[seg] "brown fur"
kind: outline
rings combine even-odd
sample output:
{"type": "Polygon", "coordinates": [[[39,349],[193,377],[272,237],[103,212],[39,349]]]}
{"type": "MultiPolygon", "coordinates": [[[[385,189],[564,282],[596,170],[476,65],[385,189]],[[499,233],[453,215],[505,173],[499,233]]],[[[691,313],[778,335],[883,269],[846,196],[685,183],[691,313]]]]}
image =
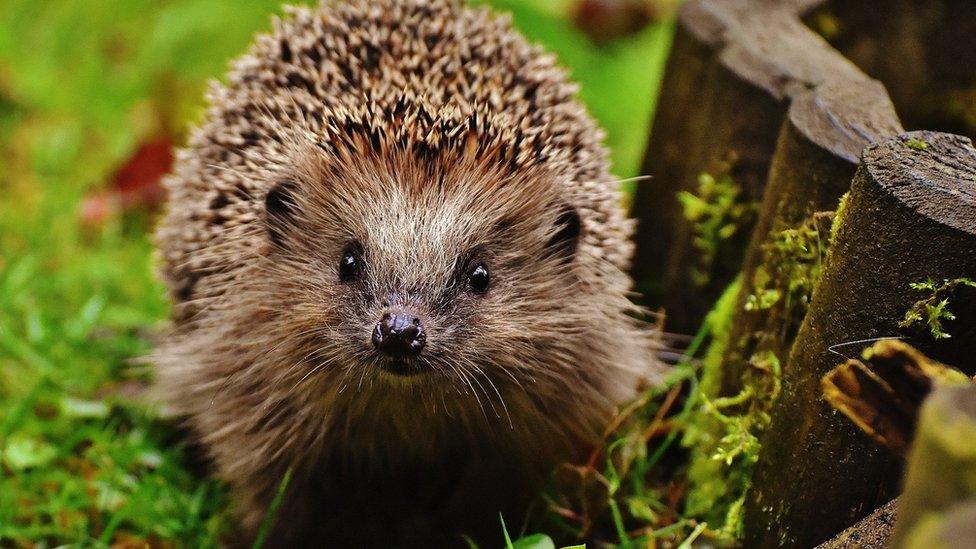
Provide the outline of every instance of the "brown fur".
{"type": "Polygon", "coordinates": [[[635,323],[627,296],[631,223],[624,218],[599,132],[553,59],[512,31],[507,20],[445,0],[349,0],[313,9],[293,8],[234,65],[227,86],[214,85],[206,123],[196,131],[168,181],[169,209],[157,232],[163,275],[174,298],[174,327],[156,353],[159,386],[169,406],[186,417],[233,488],[246,527],[254,533],[286,469],[294,470],[294,480],[276,524],[276,541],[319,536],[363,543],[433,539],[439,534],[497,532],[497,512],[519,513],[548,470],[561,460],[574,458],[596,441],[615,405],[633,395],[639,382],[657,377],[653,331],[635,323]],[[369,338],[375,322],[392,306],[409,308],[424,319],[428,340],[420,360],[430,371],[406,378],[383,372],[369,338]],[[491,268],[491,287],[484,296],[466,292],[457,276],[458,264],[473,253],[491,268]],[[287,181],[295,216],[277,233],[264,210],[267,193],[287,181]],[[550,247],[566,210],[577,212],[583,224],[577,247],[568,260],[550,247]],[[359,284],[339,283],[336,266],[350,241],[362,243],[366,268],[359,284]]]}

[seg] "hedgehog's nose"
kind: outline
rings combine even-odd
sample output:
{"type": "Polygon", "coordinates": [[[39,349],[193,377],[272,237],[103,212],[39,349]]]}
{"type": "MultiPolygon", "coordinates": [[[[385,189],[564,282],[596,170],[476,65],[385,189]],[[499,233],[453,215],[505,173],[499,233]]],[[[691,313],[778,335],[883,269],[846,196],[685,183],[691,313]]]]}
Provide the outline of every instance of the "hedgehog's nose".
{"type": "Polygon", "coordinates": [[[381,319],[376,325],[372,335],[372,341],[377,350],[386,354],[397,357],[402,357],[419,354],[424,346],[427,339],[419,318],[411,314],[403,312],[385,313],[381,319]]]}

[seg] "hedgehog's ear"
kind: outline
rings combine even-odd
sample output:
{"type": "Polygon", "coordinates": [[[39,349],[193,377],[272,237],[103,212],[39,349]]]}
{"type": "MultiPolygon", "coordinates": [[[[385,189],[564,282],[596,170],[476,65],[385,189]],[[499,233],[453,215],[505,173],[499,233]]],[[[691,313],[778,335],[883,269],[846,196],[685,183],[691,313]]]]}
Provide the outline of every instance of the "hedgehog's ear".
{"type": "Polygon", "coordinates": [[[575,256],[582,229],[582,224],[581,219],[576,209],[567,205],[563,205],[557,218],[555,223],[554,232],[547,246],[547,250],[551,253],[567,261],[571,260],[575,256]]]}
{"type": "Polygon", "coordinates": [[[265,198],[265,221],[270,240],[278,246],[282,246],[285,236],[295,224],[299,208],[297,199],[298,185],[294,180],[284,180],[275,184],[268,192],[265,198]]]}

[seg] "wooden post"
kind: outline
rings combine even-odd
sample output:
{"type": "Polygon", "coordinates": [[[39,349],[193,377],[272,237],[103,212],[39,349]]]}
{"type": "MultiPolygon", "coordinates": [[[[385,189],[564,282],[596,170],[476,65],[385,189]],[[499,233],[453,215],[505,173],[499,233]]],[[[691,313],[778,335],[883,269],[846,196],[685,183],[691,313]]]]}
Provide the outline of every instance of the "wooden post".
{"type": "Polygon", "coordinates": [[[829,40],[831,44],[868,74],[884,83],[905,123],[910,127],[961,133],[976,139],[976,61],[976,49],[973,45],[973,37],[976,33],[976,3],[971,0],[889,0],[884,3],[883,14],[879,14],[879,5],[875,2],[840,0],[828,0],[808,16],[809,24],[829,40]]]}
{"type": "MultiPolygon", "coordinates": [[[[976,503],[976,386],[937,388],[922,407],[917,436],[909,458],[904,493],[901,497],[900,511],[893,539],[893,547],[904,547],[915,534],[916,529],[924,527],[925,520],[928,516],[942,514],[958,503],[969,501],[976,503]]],[[[976,535],[976,530],[969,528],[969,535],[976,535]]],[[[969,537],[969,543],[976,543],[976,539],[969,537]]]]}
{"type": "MultiPolygon", "coordinates": [[[[967,138],[931,132],[912,132],[867,147],[851,189],[838,215],[838,225],[811,307],[802,325],[784,371],[782,390],[772,409],[770,427],[762,438],[762,448],[745,506],[746,547],[811,546],[821,543],[894,497],[901,470],[900,462],[827,405],[821,394],[821,377],[837,364],[839,355],[858,356],[867,339],[900,336],[899,323],[918,300],[917,282],[927,280],[951,280],[976,275],[976,150],[967,138]]],[[[924,353],[947,364],[968,364],[967,357],[952,356],[952,349],[941,344],[944,339],[930,338],[911,342],[924,353]]]]}
{"type": "MultiPolygon", "coordinates": [[[[870,81],[823,86],[795,97],[781,130],[756,228],[744,261],[743,285],[738,297],[728,346],[722,361],[722,395],[734,395],[742,389],[749,374],[751,358],[759,353],[772,352],[781,363],[785,363],[794,338],[806,312],[821,260],[826,253],[828,237],[798,244],[792,254],[777,241],[788,230],[797,231],[815,212],[835,209],[841,197],[849,188],[861,152],[868,144],[904,131],[881,84],[870,81]]],[[[817,233],[829,234],[829,221],[825,230],[817,233]]]]}
{"type": "Polygon", "coordinates": [[[715,300],[737,274],[754,225],[748,210],[760,201],[776,140],[791,97],[828,82],[868,82],[868,78],[799,20],[798,16],[816,2],[805,0],[778,2],[759,0],[691,0],[682,5],[672,52],[667,66],[643,171],[653,179],[638,185],[633,212],[639,223],[633,272],[639,288],[653,305],[664,305],[670,331],[693,333],[715,300]],[[715,216],[729,215],[729,219],[710,219],[696,223],[687,220],[678,195],[694,196],[700,193],[699,176],[703,173],[723,183],[720,197],[699,196],[703,201],[727,199],[742,207],[710,213],[715,216]],[[701,231],[708,224],[723,231],[701,231]]]}

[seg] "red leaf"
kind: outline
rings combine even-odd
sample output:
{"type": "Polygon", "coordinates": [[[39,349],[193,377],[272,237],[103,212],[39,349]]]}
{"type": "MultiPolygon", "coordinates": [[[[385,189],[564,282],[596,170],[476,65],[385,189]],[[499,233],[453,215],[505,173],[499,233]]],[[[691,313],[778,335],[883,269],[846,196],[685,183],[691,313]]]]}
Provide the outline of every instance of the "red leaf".
{"type": "Polygon", "coordinates": [[[82,202],[79,213],[83,223],[92,226],[102,225],[107,219],[120,213],[141,209],[150,210],[162,203],[165,197],[165,192],[161,184],[162,179],[171,169],[174,161],[173,142],[167,137],[163,136],[144,141],[110,178],[111,183],[108,191],[98,192],[88,197],[82,202]]]}
{"type": "Polygon", "coordinates": [[[171,169],[174,161],[173,146],[172,142],[167,137],[161,137],[142,143],[132,155],[115,173],[112,179],[115,191],[121,196],[123,209],[127,210],[140,206],[152,206],[160,204],[164,197],[164,191],[161,185],[161,180],[171,169]]]}

